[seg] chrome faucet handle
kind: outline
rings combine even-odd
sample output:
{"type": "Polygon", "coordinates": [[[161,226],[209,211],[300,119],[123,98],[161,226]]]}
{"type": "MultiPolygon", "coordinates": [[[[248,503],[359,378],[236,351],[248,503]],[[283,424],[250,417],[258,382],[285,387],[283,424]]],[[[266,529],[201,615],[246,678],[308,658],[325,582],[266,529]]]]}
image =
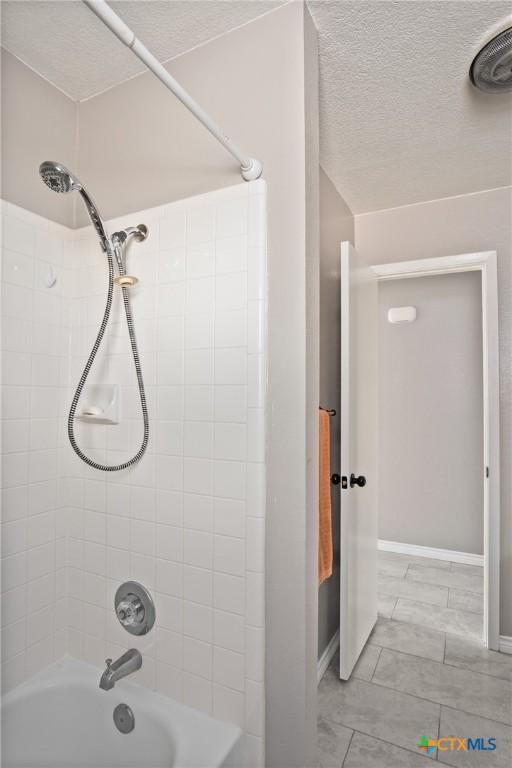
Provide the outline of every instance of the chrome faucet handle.
{"type": "Polygon", "coordinates": [[[141,624],[144,620],[145,612],[144,607],[140,599],[136,595],[130,594],[118,604],[116,610],[117,616],[121,624],[125,627],[141,624]]]}

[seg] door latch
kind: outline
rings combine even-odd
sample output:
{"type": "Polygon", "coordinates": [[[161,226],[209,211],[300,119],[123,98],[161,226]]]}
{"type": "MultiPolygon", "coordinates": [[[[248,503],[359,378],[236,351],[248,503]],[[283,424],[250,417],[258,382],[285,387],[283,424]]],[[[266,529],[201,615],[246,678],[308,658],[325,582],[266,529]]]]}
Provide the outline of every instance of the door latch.
{"type": "Polygon", "coordinates": [[[361,475],[357,477],[353,472],[350,477],[350,487],[352,488],[356,485],[361,488],[365,486],[366,484],[366,480],[365,476],[361,475]]]}
{"type": "MultiPolygon", "coordinates": [[[[349,480],[347,476],[341,476],[336,473],[331,476],[331,481],[333,485],[337,485],[341,484],[342,489],[347,489],[349,484],[349,480]]],[[[363,476],[356,477],[353,472],[350,477],[350,487],[352,488],[356,485],[363,488],[366,484],[366,478],[363,476]]]]}

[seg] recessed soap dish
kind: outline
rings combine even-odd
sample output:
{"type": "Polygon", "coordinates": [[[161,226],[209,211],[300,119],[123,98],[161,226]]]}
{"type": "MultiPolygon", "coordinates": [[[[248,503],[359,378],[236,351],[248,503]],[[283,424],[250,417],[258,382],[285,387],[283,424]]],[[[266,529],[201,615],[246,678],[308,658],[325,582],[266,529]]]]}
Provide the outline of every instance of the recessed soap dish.
{"type": "Polygon", "coordinates": [[[78,420],[85,422],[107,425],[112,425],[119,424],[119,387],[116,383],[112,385],[90,385],[84,388],[82,396],[83,404],[76,416],[78,420]]]}

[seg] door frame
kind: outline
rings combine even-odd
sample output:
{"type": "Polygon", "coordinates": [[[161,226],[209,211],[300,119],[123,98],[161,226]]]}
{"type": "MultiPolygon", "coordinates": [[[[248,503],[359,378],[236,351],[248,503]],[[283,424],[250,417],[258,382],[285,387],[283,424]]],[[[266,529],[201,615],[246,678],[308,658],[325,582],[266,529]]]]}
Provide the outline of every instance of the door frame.
{"type": "Polygon", "coordinates": [[[373,265],[379,281],[473,271],[481,272],[482,294],[483,384],[483,416],[484,466],[489,467],[489,477],[484,479],[484,642],[487,648],[498,651],[500,646],[500,434],[499,395],[499,351],[498,316],[497,251],[485,251],[474,253],[373,265]]]}

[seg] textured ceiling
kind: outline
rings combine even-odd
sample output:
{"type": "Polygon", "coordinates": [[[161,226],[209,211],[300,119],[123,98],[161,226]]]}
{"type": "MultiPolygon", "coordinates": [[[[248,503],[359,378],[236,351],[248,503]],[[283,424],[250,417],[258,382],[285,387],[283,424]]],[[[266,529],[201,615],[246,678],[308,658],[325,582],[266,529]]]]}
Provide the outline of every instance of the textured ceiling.
{"type": "MultiPolygon", "coordinates": [[[[80,0],[2,0],[2,45],[19,58],[75,100],[84,100],[146,70],[144,65],[123,45],[110,32],[80,0]]],[[[114,0],[108,4],[132,28],[139,39],[162,61],[168,60],[257,17],[283,4],[284,0],[162,0],[114,0]]]]}
{"type": "Polygon", "coordinates": [[[353,211],[359,213],[503,186],[511,183],[512,95],[490,95],[479,92],[468,82],[468,69],[473,57],[486,39],[505,24],[512,24],[512,6],[509,1],[439,0],[394,1],[386,0],[327,2],[313,0],[308,4],[320,32],[321,148],[322,165],[353,211]]]}
{"type": "MultiPolygon", "coordinates": [[[[468,64],[484,41],[512,20],[510,0],[309,0],[308,4],[320,32],[321,158],[324,168],[355,214],[508,185],[512,175],[512,96],[481,94],[468,83],[468,64]]],[[[138,74],[145,68],[78,0],[2,0],[2,44],[71,97],[80,101],[138,74]]],[[[144,0],[126,2],[122,0],[110,4],[160,60],[168,60],[283,4],[281,0],[144,0]]]]}

